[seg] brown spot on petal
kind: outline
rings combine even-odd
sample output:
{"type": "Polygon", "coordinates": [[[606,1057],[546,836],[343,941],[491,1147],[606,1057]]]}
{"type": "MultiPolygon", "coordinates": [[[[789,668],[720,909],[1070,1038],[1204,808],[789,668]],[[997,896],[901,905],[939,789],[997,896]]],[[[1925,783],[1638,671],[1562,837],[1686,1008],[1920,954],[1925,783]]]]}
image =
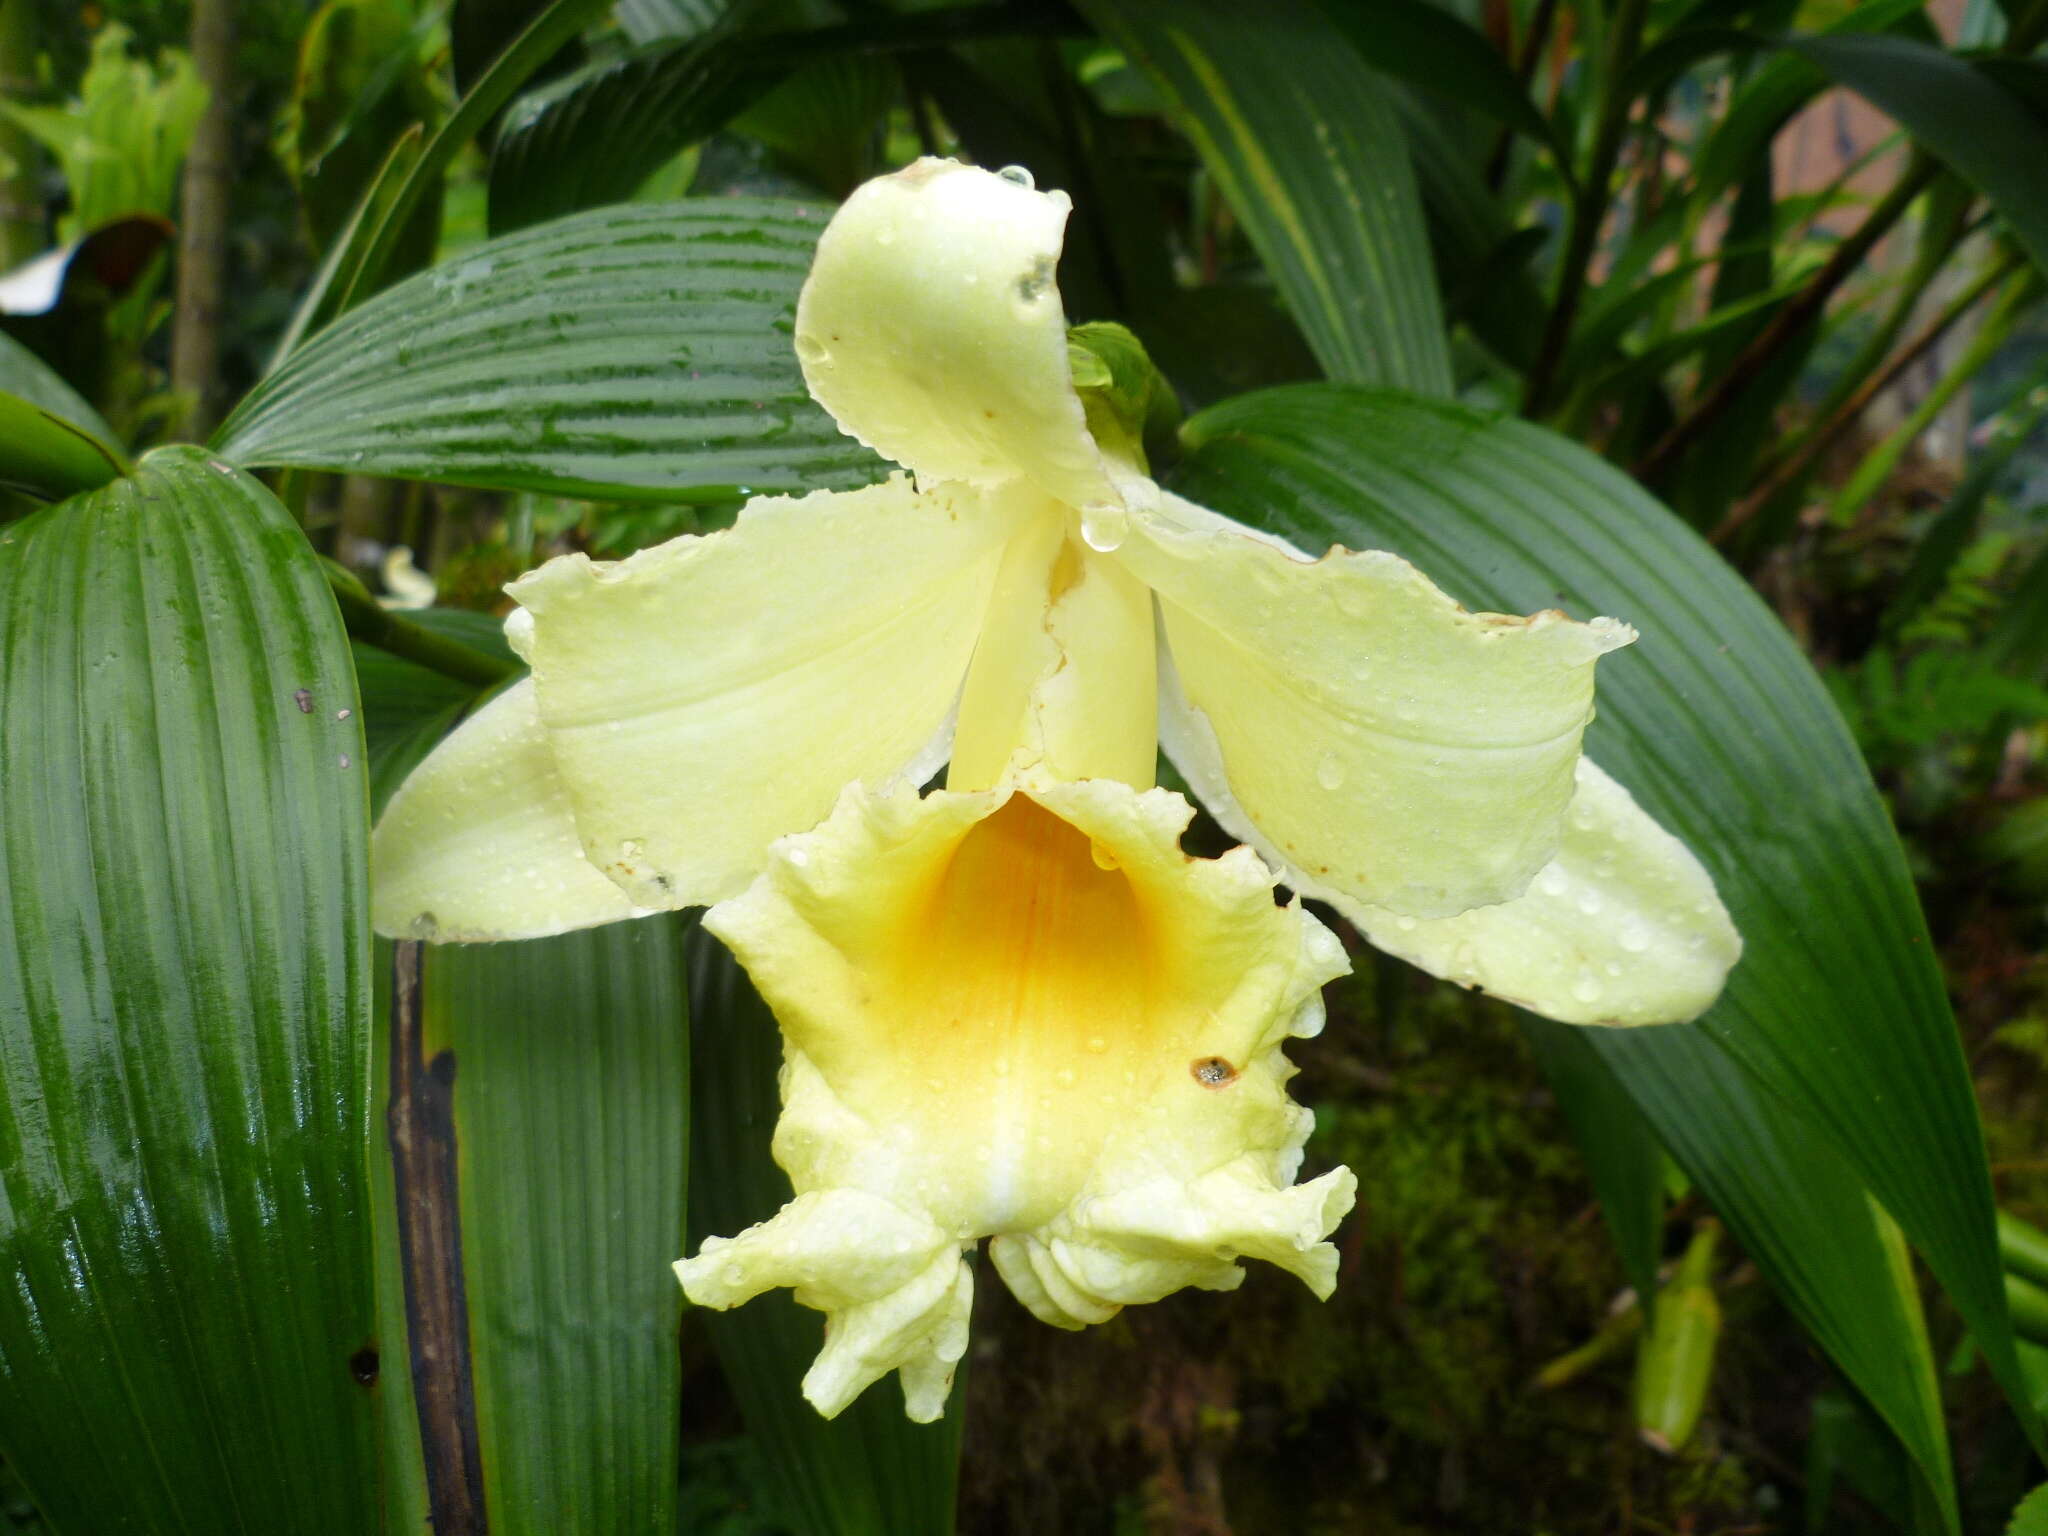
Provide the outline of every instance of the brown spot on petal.
{"type": "Polygon", "coordinates": [[[1238,1070],[1222,1057],[1205,1057],[1192,1062],[1191,1072],[1195,1079],[1204,1086],[1213,1089],[1225,1088],[1238,1077],[1238,1070]]]}

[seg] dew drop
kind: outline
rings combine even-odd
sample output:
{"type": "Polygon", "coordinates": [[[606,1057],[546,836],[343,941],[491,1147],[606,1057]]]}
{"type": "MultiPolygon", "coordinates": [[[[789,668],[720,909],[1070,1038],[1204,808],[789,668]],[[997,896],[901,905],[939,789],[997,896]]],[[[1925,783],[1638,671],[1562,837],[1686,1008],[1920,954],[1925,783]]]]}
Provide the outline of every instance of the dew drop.
{"type": "Polygon", "coordinates": [[[1028,190],[1035,190],[1034,177],[1028,169],[1019,165],[1008,165],[999,170],[997,174],[1004,181],[1028,190]]]}
{"type": "Polygon", "coordinates": [[[1573,998],[1581,1003],[1590,1004],[1597,1002],[1603,993],[1599,983],[1590,973],[1582,972],[1572,988],[1573,998]]]}
{"type": "Polygon", "coordinates": [[[1072,1087],[1076,1080],[1076,1073],[1070,1068],[1062,1067],[1055,1073],[1054,1080],[1057,1085],[1063,1088],[1072,1087]]]}
{"type": "Polygon", "coordinates": [[[1089,1038],[1086,1043],[1086,1048],[1090,1053],[1099,1055],[1107,1053],[1108,1043],[1104,1037],[1095,1036],[1089,1038]]]}
{"type": "Polygon", "coordinates": [[[1316,768],[1316,781],[1325,791],[1335,791],[1341,788],[1345,779],[1345,766],[1335,752],[1324,752],[1316,768]]]}
{"type": "Polygon", "coordinates": [[[1113,552],[1121,546],[1129,532],[1129,514],[1124,508],[1104,503],[1085,506],[1081,511],[1080,529],[1083,540],[1090,548],[1100,553],[1113,552]]]}
{"type": "Polygon", "coordinates": [[[1114,853],[1101,843],[1091,840],[1090,849],[1092,860],[1096,867],[1105,871],[1114,871],[1120,868],[1120,864],[1114,853]]]}
{"type": "Polygon", "coordinates": [[[1650,939],[1646,930],[1639,924],[1631,924],[1623,928],[1619,936],[1619,944],[1624,951],[1633,954],[1640,954],[1646,952],[1650,946],[1650,939]]]}
{"type": "Polygon", "coordinates": [[[1535,882],[1537,889],[1541,894],[1554,897],[1563,895],[1568,889],[1570,882],[1564,871],[1553,864],[1544,868],[1538,875],[1535,882]]]}
{"type": "Polygon", "coordinates": [[[784,856],[787,863],[792,867],[803,868],[807,866],[809,861],[808,851],[799,845],[788,849],[784,856]]]}
{"type": "Polygon", "coordinates": [[[831,354],[828,348],[812,334],[800,333],[795,339],[795,350],[802,361],[812,364],[822,364],[830,361],[831,354]]]}
{"type": "Polygon", "coordinates": [[[1417,920],[1411,916],[1403,914],[1396,917],[1395,926],[1401,932],[1413,932],[1417,926],[1417,920]]]}

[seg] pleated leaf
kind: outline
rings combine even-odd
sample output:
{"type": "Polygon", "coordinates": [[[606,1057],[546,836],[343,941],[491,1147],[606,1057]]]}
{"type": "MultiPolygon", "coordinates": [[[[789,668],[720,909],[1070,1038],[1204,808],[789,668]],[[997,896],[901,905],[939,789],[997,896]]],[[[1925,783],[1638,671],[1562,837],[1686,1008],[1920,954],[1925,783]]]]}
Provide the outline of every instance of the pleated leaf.
{"type": "Polygon", "coordinates": [[[373,1318],[367,1189],[369,961],[363,749],[346,642],[317,558],[262,485],[192,449],[165,449],[128,477],[0,531],[0,1102],[0,1446],[60,1533],[358,1534],[377,1529],[380,1496],[376,1422],[380,1345],[373,1318]]]}
{"type": "MultiPolygon", "coordinates": [[[[683,1251],[688,1072],[686,996],[679,920],[663,916],[528,942],[424,947],[420,957],[418,1053],[448,1114],[459,1219],[459,1280],[466,1310],[476,1448],[489,1529],[498,1536],[606,1536],[625,1531],[672,1531],[677,1517],[681,1293],[670,1266],[683,1251]]],[[[414,1197],[446,1202],[446,1185],[414,1189],[414,1197]]],[[[402,1018],[391,1049],[402,1057],[407,1041],[402,1018]]]]}
{"type": "Polygon", "coordinates": [[[659,166],[745,109],[781,80],[790,66],[772,53],[723,33],[709,31],[599,61],[514,102],[492,148],[488,220],[494,233],[517,229],[574,211],[626,200],[659,166]]]}
{"type": "Polygon", "coordinates": [[[829,210],[797,203],[735,198],[600,209],[489,241],[387,290],[304,343],[246,399],[219,434],[220,451],[241,464],[294,466],[625,500],[723,499],[739,492],[849,487],[880,479],[888,466],[839,430],[808,397],[790,345],[795,300],[829,210]]]}
{"type": "Polygon", "coordinates": [[[1452,384],[1448,345],[1414,173],[1389,86],[1310,0],[1278,0],[1251,7],[1232,0],[1083,0],[1080,9],[1150,77],[1168,101],[1260,254],[1328,377],[1341,382],[1398,385],[1424,394],[1448,395],[1452,384]]]}
{"type": "MultiPolygon", "coordinates": [[[[1599,713],[1587,749],[1708,864],[1748,946],[1722,1000],[1697,1026],[1830,1143],[1911,1236],[1981,1339],[2010,1396],[2020,1391],[1998,1266],[1989,1184],[1974,1097],[1915,895],[1894,833],[1851,739],[1808,664],[1762,603],[1709,548],[1621,473],[1562,438],[1525,424],[1392,393],[1304,386],[1241,398],[1195,417],[1183,434],[1193,450],[1179,477],[1184,492],[1318,551],[1333,542],[1389,548],[1411,559],[1467,605],[1519,612],[1559,605],[1582,617],[1610,613],[1639,625],[1643,640],[1602,665],[1599,713]]],[[[1918,1390],[1909,1367],[1890,1386],[1904,1405],[1918,1390]]],[[[1826,1242],[1816,1230],[1791,1226],[1788,1242],[1826,1242]]],[[[1718,1134],[1712,1110],[1701,1107],[1700,1135],[1718,1134]]]]}
{"type": "MultiPolygon", "coordinates": [[[[823,1341],[822,1317],[778,1289],[727,1313],[694,1311],[690,1325],[706,1329],[770,1476],[768,1513],[798,1536],[951,1536],[965,1385],[957,1380],[944,1419],[929,1426],[909,1422],[893,1380],[876,1384],[833,1421],[821,1419],[800,1394],[800,1380],[823,1341]]],[[[696,928],[689,940],[691,1011],[702,1046],[693,1065],[691,1251],[708,1235],[730,1235],[772,1215],[791,1197],[791,1185],[769,1156],[770,1139],[779,1111],[780,1037],[771,1013],[724,947],[696,928]]]]}

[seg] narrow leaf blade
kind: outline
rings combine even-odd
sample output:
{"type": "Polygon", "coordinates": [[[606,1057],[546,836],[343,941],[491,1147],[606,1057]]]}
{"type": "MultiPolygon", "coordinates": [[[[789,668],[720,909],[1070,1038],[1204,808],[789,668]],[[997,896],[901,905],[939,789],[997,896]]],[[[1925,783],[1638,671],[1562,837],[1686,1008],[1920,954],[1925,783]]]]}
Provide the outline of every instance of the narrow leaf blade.
{"type": "Polygon", "coordinates": [[[1451,393],[1449,352],[1416,183],[1388,86],[1308,0],[1245,7],[1230,0],[1087,0],[1080,8],[1144,70],[1177,108],[1185,128],[1263,258],[1329,378],[1345,382],[1395,384],[1427,394],[1451,393]]]}

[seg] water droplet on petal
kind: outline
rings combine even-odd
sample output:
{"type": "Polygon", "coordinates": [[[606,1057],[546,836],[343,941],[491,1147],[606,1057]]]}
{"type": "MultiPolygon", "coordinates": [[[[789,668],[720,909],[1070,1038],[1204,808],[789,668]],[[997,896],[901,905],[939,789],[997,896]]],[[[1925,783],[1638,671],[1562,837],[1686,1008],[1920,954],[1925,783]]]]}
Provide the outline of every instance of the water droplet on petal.
{"type": "Polygon", "coordinates": [[[1085,506],[1081,510],[1080,530],[1084,542],[1092,549],[1100,553],[1113,552],[1121,546],[1128,534],[1130,521],[1128,512],[1122,507],[1104,503],[1085,506]]]}
{"type": "Polygon", "coordinates": [[[1099,1055],[1108,1052],[1108,1041],[1103,1037],[1095,1036],[1089,1038],[1086,1043],[1086,1048],[1090,1053],[1099,1055]]]}
{"type": "Polygon", "coordinates": [[[1316,767],[1316,781],[1324,790],[1335,791],[1341,788],[1345,779],[1345,766],[1335,752],[1325,752],[1316,767]]]}
{"type": "Polygon", "coordinates": [[[1091,840],[1090,849],[1092,861],[1100,869],[1106,871],[1114,871],[1120,868],[1120,864],[1115,854],[1101,843],[1091,840]]]}
{"type": "Polygon", "coordinates": [[[1572,989],[1572,994],[1575,1000],[1581,1003],[1590,1004],[1597,1002],[1602,994],[1602,989],[1598,981],[1588,972],[1582,971],[1572,989]]]}
{"type": "Polygon", "coordinates": [[[1034,177],[1028,169],[1019,165],[1010,165],[1002,168],[997,173],[1000,179],[1028,190],[1035,190],[1034,177]]]}

